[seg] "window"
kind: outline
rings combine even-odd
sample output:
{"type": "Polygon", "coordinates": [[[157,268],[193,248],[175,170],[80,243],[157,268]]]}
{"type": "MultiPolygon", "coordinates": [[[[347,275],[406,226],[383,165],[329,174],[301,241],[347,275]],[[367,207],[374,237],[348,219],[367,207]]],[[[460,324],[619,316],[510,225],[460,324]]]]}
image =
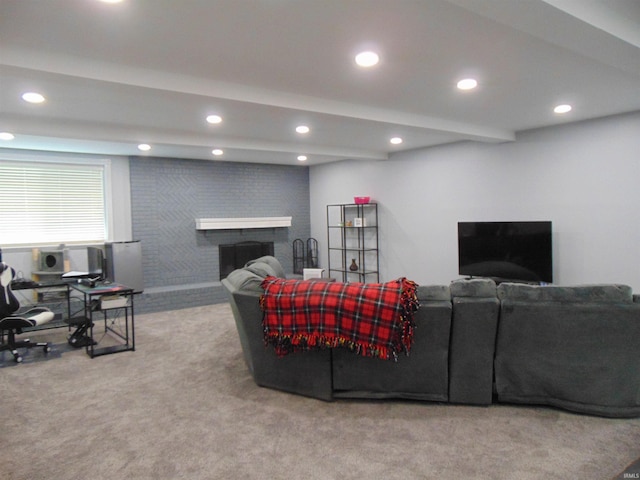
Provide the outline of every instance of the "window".
{"type": "Polygon", "coordinates": [[[105,201],[105,166],[89,162],[67,163],[11,161],[0,160],[0,246],[47,244],[104,243],[107,237],[107,223],[105,201]]]}

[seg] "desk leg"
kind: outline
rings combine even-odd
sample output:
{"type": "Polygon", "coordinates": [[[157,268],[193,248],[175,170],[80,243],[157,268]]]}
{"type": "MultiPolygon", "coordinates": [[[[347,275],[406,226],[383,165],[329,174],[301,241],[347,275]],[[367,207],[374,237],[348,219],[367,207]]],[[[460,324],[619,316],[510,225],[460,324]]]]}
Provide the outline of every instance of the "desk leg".
{"type": "Polygon", "coordinates": [[[131,350],[135,351],[135,334],[134,303],[134,294],[133,294],[128,298],[130,298],[131,306],[131,350]]]}

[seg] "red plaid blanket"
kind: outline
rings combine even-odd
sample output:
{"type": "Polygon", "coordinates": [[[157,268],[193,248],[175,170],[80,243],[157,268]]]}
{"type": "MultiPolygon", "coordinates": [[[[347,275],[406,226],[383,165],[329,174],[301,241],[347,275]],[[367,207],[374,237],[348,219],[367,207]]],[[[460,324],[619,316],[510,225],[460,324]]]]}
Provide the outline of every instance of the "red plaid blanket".
{"type": "Polygon", "coordinates": [[[399,352],[409,353],[414,329],[413,314],[418,308],[415,283],[404,278],[385,283],[376,284],[325,282],[277,278],[270,276],[261,283],[265,291],[260,301],[263,312],[263,324],[265,343],[274,345],[277,355],[282,356],[292,352],[317,348],[346,347],[361,355],[387,359],[392,358],[396,359],[399,352]]]}

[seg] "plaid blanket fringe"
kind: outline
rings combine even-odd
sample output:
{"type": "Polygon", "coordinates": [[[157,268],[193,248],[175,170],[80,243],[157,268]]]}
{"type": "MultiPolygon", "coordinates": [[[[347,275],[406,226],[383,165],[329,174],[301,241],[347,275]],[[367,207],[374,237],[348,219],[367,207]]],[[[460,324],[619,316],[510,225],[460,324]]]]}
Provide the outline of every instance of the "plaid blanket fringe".
{"type": "Polygon", "coordinates": [[[415,326],[413,316],[419,305],[416,294],[416,283],[405,278],[380,284],[324,282],[268,277],[261,283],[265,291],[260,300],[260,305],[263,311],[263,326],[265,345],[274,345],[277,356],[283,356],[293,352],[327,348],[344,347],[362,356],[396,360],[399,352],[410,353],[415,326]]]}

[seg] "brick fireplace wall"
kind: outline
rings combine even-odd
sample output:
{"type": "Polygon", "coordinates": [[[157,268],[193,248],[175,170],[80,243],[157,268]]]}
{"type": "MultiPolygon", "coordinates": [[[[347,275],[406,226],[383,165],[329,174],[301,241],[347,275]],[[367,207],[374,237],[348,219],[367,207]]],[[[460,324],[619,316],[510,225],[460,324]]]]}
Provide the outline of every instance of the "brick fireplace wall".
{"type": "Polygon", "coordinates": [[[297,238],[307,239],[310,235],[309,180],[308,167],[140,157],[131,157],[130,162],[133,239],[142,241],[145,292],[136,299],[136,312],[148,312],[183,308],[227,301],[219,281],[219,245],[250,241],[274,242],[274,253],[288,273],[293,270],[292,243],[297,238]],[[195,231],[195,218],[292,216],[292,226],[288,228],[195,231]]]}

